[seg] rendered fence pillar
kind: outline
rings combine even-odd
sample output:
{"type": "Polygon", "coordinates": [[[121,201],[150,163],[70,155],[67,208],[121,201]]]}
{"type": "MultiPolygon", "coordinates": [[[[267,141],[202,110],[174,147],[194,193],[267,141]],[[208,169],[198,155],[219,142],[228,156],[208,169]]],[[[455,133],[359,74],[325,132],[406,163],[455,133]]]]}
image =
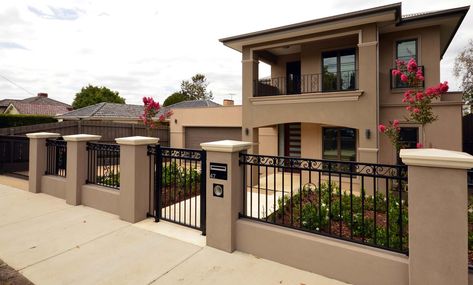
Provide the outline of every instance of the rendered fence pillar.
{"type": "Polygon", "coordinates": [[[243,191],[243,170],[239,163],[239,151],[245,151],[251,147],[252,143],[228,140],[205,143],[201,144],[202,148],[207,151],[206,214],[206,239],[207,245],[224,251],[231,252],[235,250],[236,228],[236,223],[239,213],[242,209],[243,191]],[[211,167],[213,163],[225,164],[227,168],[227,179],[218,179],[210,177],[212,172],[211,167]],[[214,186],[223,187],[222,197],[214,195],[214,186]]]}
{"type": "Polygon", "coordinates": [[[100,140],[101,136],[100,135],[80,134],[75,135],[62,136],[67,143],[67,152],[66,175],[66,182],[67,180],[65,197],[66,203],[72,205],[81,205],[81,191],[82,185],[86,184],[87,174],[87,167],[88,159],[86,147],[87,142],[100,140]]]}
{"type": "Polygon", "coordinates": [[[147,146],[151,144],[157,144],[160,139],[151,137],[133,136],[134,137],[117,138],[116,141],[120,146],[120,184],[119,213],[120,219],[134,223],[146,219],[149,206],[150,166],[148,162],[149,158],[147,154],[147,146]]]}
{"type": "Polygon", "coordinates": [[[416,285],[426,284],[433,285],[449,284],[464,285],[468,284],[467,233],[467,169],[473,168],[473,156],[465,153],[435,149],[402,149],[400,155],[404,163],[408,165],[409,238],[409,285],[416,285]]]}
{"type": "Polygon", "coordinates": [[[46,147],[46,140],[49,138],[56,138],[61,135],[58,133],[54,133],[41,132],[37,133],[30,133],[25,135],[30,139],[29,148],[29,191],[35,193],[41,192],[41,177],[45,175],[46,167],[46,160],[47,156],[46,147]]]}

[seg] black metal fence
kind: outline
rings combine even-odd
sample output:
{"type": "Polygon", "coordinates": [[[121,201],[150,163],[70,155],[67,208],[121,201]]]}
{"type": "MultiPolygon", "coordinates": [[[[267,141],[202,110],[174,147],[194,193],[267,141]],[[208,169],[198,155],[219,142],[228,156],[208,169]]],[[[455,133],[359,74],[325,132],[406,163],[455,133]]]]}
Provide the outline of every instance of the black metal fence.
{"type": "Polygon", "coordinates": [[[6,136],[0,135],[0,174],[13,174],[22,178],[28,178],[29,158],[29,139],[24,136],[6,136]]]}
{"type": "Polygon", "coordinates": [[[46,150],[47,155],[46,164],[46,168],[45,175],[54,175],[64,177],[66,177],[67,152],[67,142],[61,139],[46,139],[46,150]]]}
{"type": "Polygon", "coordinates": [[[154,216],[157,222],[161,219],[196,229],[200,229],[205,234],[206,204],[205,195],[206,152],[201,150],[182,149],[163,147],[159,145],[150,145],[148,148],[148,156],[150,154],[151,176],[154,182],[149,184],[154,188],[150,190],[150,210],[149,215],[154,216]]]}
{"type": "Polygon", "coordinates": [[[254,96],[270,96],[281,95],[298,94],[322,92],[327,92],[351,90],[357,90],[357,70],[349,70],[351,71],[346,71],[335,73],[304,74],[299,76],[294,76],[290,78],[286,77],[275,77],[257,80],[254,81],[254,96]]]}
{"type": "Polygon", "coordinates": [[[282,157],[245,154],[240,153],[240,164],[244,166],[243,183],[244,201],[241,216],[247,218],[304,231],[407,254],[408,250],[407,166],[389,165],[282,157]]]}
{"type": "Polygon", "coordinates": [[[87,145],[88,158],[87,177],[87,183],[94,184],[115,189],[120,189],[120,171],[119,167],[120,163],[120,146],[117,144],[93,143],[88,142],[87,145]]]}

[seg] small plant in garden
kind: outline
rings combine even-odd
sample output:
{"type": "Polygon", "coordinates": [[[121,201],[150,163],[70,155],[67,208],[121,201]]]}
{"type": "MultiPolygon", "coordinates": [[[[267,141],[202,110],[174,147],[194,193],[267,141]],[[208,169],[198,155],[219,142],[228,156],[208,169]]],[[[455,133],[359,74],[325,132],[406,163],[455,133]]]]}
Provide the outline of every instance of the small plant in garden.
{"type": "MultiPolygon", "coordinates": [[[[152,128],[156,127],[156,118],[155,118],[159,112],[161,108],[159,102],[153,101],[155,100],[151,97],[143,97],[144,109],[143,113],[140,117],[145,126],[152,128]]],[[[158,121],[161,122],[172,115],[172,111],[168,111],[158,117],[158,121]]]]}
{"type": "MultiPolygon", "coordinates": [[[[428,88],[424,90],[422,86],[425,79],[422,68],[418,66],[415,59],[411,58],[407,63],[401,60],[396,61],[397,68],[391,71],[394,78],[399,77],[401,81],[405,84],[408,89],[404,94],[402,102],[407,104],[406,109],[408,112],[406,119],[409,122],[420,124],[422,127],[423,137],[422,135],[423,143],[418,142],[417,147],[424,147],[426,139],[425,132],[425,126],[433,122],[438,119],[438,116],[434,114],[431,105],[432,101],[448,91],[448,82],[440,83],[436,86],[428,88]]],[[[393,145],[398,151],[400,147],[398,141],[393,140],[390,132],[385,132],[386,127],[381,124],[379,127],[380,132],[386,134],[390,139],[393,145]]]]}
{"type": "Polygon", "coordinates": [[[401,248],[400,223],[403,225],[402,248],[407,248],[408,236],[407,232],[408,224],[408,218],[407,201],[399,199],[398,191],[389,191],[388,196],[378,192],[376,195],[356,194],[351,195],[345,191],[340,194],[340,189],[336,183],[332,183],[330,187],[327,183],[322,183],[319,188],[312,189],[303,187],[301,192],[292,196],[286,195],[278,199],[278,209],[267,218],[271,221],[287,225],[291,224],[290,212],[293,216],[293,226],[300,226],[304,229],[317,232],[329,233],[331,229],[332,234],[339,235],[345,238],[351,238],[351,233],[354,240],[364,240],[368,243],[399,249],[401,248]],[[342,232],[338,232],[342,226],[342,232]],[[375,224],[375,214],[377,219],[375,224]]]}

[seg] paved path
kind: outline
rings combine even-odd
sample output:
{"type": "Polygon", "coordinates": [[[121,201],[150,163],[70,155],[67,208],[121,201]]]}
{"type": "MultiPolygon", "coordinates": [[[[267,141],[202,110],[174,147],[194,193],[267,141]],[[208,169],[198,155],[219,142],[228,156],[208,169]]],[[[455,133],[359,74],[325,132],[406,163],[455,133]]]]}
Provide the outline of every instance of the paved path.
{"type": "Polygon", "coordinates": [[[119,220],[117,216],[83,206],[69,206],[64,201],[45,194],[35,194],[0,184],[0,258],[37,285],[46,284],[235,284],[319,284],[335,285],[343,283],[314,274],[238,252],[230,254],[204,246],[206,240],[197,231],[162,222],[157,224],[150,220],[132,224],[119,220]]]}

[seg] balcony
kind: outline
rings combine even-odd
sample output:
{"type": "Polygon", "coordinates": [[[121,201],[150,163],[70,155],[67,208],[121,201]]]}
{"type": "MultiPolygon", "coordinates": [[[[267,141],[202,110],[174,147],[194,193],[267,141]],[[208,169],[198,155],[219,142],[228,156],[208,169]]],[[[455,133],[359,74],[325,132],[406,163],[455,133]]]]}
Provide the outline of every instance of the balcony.
{"type": "Polygon", "coordinates": [[[351,91],[358,90],[358,74],[357,70],[352,70],[348,71],[343,71],[335,73],[328,72],[316,74],[303,74],[299,76],[282,77],[278,77],[256,80],[254,82],[254,97],[285,95],[291,95],[313,93],[330,92],[351,91]]]}

